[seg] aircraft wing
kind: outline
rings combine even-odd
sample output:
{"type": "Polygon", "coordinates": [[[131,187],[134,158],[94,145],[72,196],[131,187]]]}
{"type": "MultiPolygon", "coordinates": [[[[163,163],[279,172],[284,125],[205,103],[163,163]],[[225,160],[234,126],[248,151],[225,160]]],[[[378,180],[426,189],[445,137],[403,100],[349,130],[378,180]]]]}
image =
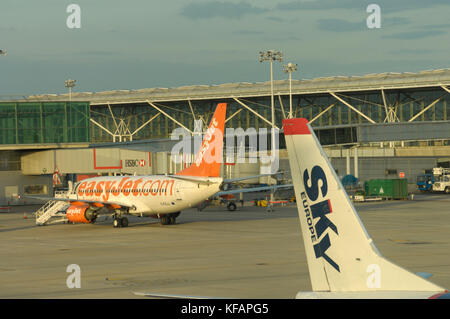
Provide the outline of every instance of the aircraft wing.
{"type": "Polygon", "coordinates": [[[227,298],[215,297],[201,296],[183,295],[163,294],[158,293],[140,292],[133,292],[134,295],[139,296],[155,298],[164,299],[229,299],[227,298]]]}
{"type": "Polygon", "coordinates": [[[241,177],[237,178],[229,179],[224,179],[223,181],[224,185],[226,183],[232,183],[244,180],[252,179],[262,177],[276,175],[282,174],[285,172],[276,172],[278,173],[266,174],[262,174],[250,176],[241,177]]]}
{"type": "Polygon", "coordinates": [[[216,183],[218,182],[213,180],[202,178],[200,178],[193,176],[192,177],[179,175],[166,175],[169,177],[176,179],[192,182],[196,183],[209,185],[212,184],[216,183]]]}
{"type": "Polygon", "coordinates": [[[134,205],[124,204],[125,203],[107,201],[95,200],[87,200],[70,198],[60,197],[53,197],[33,196],[24,196],[24,197],[36,199],[45,201],[49,201],[53,200],[56,201],[77,202],[90,203],[94,204],[113,205],[130,208],[134,208],[134,205]]]}
{"type": "Polygon", "coordinates": [[[245,193],[248,192],[255,192],[269,190],[274,190],[284,188],[293,188],[293,184],[285,184],[281,185],[266,186],[256,187],[239,189],[235,189],[226,191],[221,191],[215,194],[214,196],[219,196],[231,194],[245,193]]]}

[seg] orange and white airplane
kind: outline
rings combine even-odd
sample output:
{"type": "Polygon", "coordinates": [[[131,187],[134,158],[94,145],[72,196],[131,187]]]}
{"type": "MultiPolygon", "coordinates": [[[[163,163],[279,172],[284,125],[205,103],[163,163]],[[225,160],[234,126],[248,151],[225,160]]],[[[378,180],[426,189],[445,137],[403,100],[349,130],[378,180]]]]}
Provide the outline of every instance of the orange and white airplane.
{"type": "MultiPolygon", "coordinates": [[[[222,157],[224,129],[227,103],[220,103],[217,107],[193,164],[174,175],[120,176],[105,176],[86,179],[74,185],[66,198],[50,198],[54,200],[70,202],[70,206],[66,209],[66,216],[69,222],[76,223],[93,223],[99,215],[113,215],[113,227],[125,227],[129,225],[126,215],[146,216],[160,218],[162,225],[174,224],[181,211],[188,208],[195,207],[210,197],[216,194],[221,195],[227,194],[227,191],[220,191],[223,183],[228,183],[233,180],[223,180],[220,176],[220,172],[222,157]]],[[[277,185],[263,188],[270,189],[285,187],[292,187],[292,185],[277,185]]],[[[262,190],[260,186],[259,188],[249,188],[239,191],[246,192],[262,190]]],[[[233,189],[230,194],[237,192],[233,189]]],[[[247,178],[254,178],[254,175],[247,178]]]]}

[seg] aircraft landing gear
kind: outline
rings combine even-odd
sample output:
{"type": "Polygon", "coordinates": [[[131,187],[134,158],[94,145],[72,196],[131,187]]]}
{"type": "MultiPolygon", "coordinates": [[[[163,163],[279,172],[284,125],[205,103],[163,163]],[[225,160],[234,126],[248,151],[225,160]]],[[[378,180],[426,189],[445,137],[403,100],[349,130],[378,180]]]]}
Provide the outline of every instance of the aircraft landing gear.
{"type": "Polygon", "coordinates": [[[128,227],[128,221],[127,217],[123,217],[119,218],[114,218],[113,223],[114,228],[123,227],[128,227]]]}
{"type": "Polygon", "coordinates": [[[179,216],[180,212],[175,213],[165,214],[160,217],[161,223],[163,225],[172,225],[176,223],[176,218],[179,216]]]}
{"type": "Polygon", "coordinates": [[[235,211],[237,208],[236,204],[233,202],[231,202],[227,204],[227,209],[230,211],[235,211]]]}
{"type": "Polygon", "coordinates": [[[123,212],[118,212],[114,214],[113,219],[113,227],[115,228],[124,227],[128,227],[128,218],[122,216],[123,212]]]}
{"type": "Polygon", "coordinates": [[[170,224],[170,217],[166,215],[164,215],[159,219],[161,220],[161,224],[163,225],[167,225],[170,224]]]}

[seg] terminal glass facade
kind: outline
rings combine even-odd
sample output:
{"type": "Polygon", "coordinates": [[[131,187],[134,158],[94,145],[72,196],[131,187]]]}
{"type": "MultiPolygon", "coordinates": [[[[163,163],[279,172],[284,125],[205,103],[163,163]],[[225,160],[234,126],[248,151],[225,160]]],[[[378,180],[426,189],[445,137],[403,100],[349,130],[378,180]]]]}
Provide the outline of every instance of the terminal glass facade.
{"type": "Polygon", "coordinates": [[[60,143],[89,142],[90,138],[89,133],[89,102],[2,102],[0,105],[0,144],[27,144],[60,143]]]}
{"type": "MultiPolygon", "coordinates": [[[[336,95],[361,113],[356,112],[342,101],[327,93],[313,94],[293,94],[292,105],[294,117],[304,117],[310,121],[315,120],[311,125],[315,128],[322,145],[356,143],[356,126],[370,122],[362,114],[368,117],[376,123],[388,123],[386,109],[391,110],[396,122],[407,122],[413,118],[413,122],[450,121],[450,94],[439,87],[432,88],[406,89],[384,89],[384,100],[382,90],[336,93],[336,95]]],[[[204,121],[204,126],[208,124],[218,102],[228,102],[227,117],[234,116],[226,123],[226,127],[247,129],[251,127],[257,129],[271,127],[271,96],[262,97],[240,97],[239,100],[261,116],[259,117],[244,107],[232,98],[203,100],[192,100],[191,105],[197,118],[201,117],[204,121]]],[[[111,104],[110,108],[106,105],[91,105],[91,117],[100,124],[111,132],[115,132],[121,119],[132,134],[159,111],[154,108],[147,103],[129,103],[127,104],[111,104]]],[[[133,135],[133,140],[169,137],[171,133],[178,125],[161,113],[160,115],[133,135]]],[[[172,101],[153,103],[166,113],[193,131],[193,117],[189,103],[186,99],[185,101],[172,101]]],[[[278,127],[282,128],[283,110],[286,115],[290,108],[289,95],[275,95],[275,122],[278,127]]],[[[91,124],[91,142],[112,142],[112,136],[97,125],[91,124]]]]}
{"type": "MultiPolygon", "coordinates": [[[[172,118],[192,131],[194,131],[194,114],[196,119],[202,119],[204,128],[208,124],[218,103],[224,102],[228,103],[226,128],[258,129],[271,127],[271,96],[247,97],[240,96],[237,102],[234,98],[169,101],[151,102],[158,108],[163,110],[164,114],[146,102],[133,102],[118,104],[89,105],[89,102],[0,102],[0,144],[24,144],[86,142],[96,143],[118,141],[117,136],[127,136],[121,141],[168,138],[179,125],[172,118]]],[[[384,99],[382,90],[343,92],[335,93],[338,98],[328,93],[306,94],[292,94],[292,108],[294,117],[304,117],[310,121],[323,145],[357,143],[356,127],[369,123],[367,117],[376,123],[399,122],[421,122],[450,121],[450,94],[440,87],[407,89],[384,89],[384,99]]],[[[289,95],[274,94],[275,125],[281,129],[283,116],[288,114],[290,107],[289,95]]]]}

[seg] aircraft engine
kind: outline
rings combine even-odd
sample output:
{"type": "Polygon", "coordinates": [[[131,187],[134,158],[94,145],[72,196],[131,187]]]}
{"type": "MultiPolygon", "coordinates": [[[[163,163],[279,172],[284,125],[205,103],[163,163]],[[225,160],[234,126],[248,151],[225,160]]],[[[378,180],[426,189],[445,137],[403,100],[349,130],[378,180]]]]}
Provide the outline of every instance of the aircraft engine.
{"type": "Polygon", "coordinates": [[[69,222],[76,223],[89,223],[94,222],[97,216],[96,211],[93,209],[88,205],[72,205],[67,209],[66,214],[67,218],[69,222]]]}

